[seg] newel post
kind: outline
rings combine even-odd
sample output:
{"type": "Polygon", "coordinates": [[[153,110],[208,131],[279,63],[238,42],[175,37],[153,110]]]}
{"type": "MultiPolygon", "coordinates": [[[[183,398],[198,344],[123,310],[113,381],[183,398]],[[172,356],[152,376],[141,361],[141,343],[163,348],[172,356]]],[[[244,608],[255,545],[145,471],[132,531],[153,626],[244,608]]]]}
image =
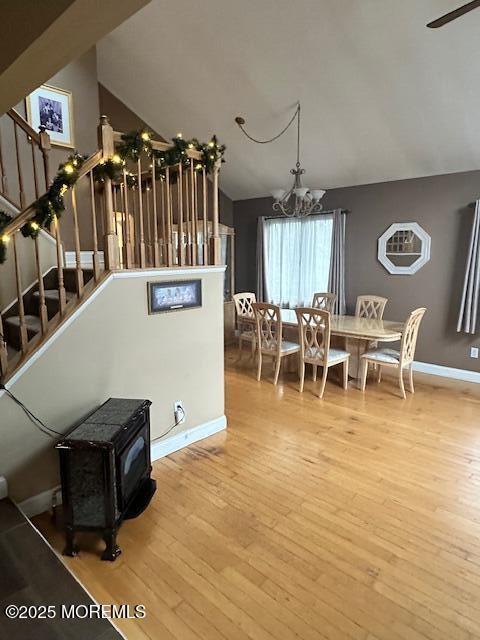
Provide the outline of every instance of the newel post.
{"type": "MultiPolygon", "coordinates": [[[[105,214],[104,227],[105,231],[103,244],[105,265],[106,270],[118,269],[120,265],[119,246],[116,231],[115,216],[113,204],[112,187],[111,179],[106,176],[104,184],[104,216],[105,214]]],[[[113,129],[110,124],[106,115],[101,115],[98,130],[98,138],[99,148],[102,152],[104,161],[112,157],[114,153],[114,140],[113,129]]]]}
{"type": "Polygon", "coordinates": [[[45,126],[41,125],[39,128],[39,144],[42,155],[43,160],[45,181],[45,187],[48,191],[50,184],[50,163],[49,159],[51,148],[51,144],[50,137],[46,130],[45,126]]]}
{"type": "Polygon", "coordinates": [[[210,263],[213,265],[219,265],[221,261],[221,240],[219,234],[219,183],[220,161],[217,161],[214,166],[212,182],[213,184],[213,198],[212,221],[212,235],[210,239],[210,263]]]}

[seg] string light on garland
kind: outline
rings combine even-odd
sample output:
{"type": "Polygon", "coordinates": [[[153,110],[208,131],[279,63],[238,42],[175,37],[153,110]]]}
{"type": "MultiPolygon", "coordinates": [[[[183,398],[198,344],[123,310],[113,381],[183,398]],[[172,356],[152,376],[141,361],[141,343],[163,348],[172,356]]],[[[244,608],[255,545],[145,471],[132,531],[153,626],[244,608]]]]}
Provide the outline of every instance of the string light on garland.
{"type": "MultiPolygon", "coordinates": [[[[206,173],[211,173],[218,161],[224,162],[225,145],[220,145],[215,134],[208,143],[201,143],[195,138],[186,141],[180,131],[172,140],[173,146],[166,150],[153,149],[151,132],[145,129],[123,134],[121,141],[111,158],[104,159],[92,170],[95,182],[104,183],[107,177],[115,184],[123,181],[123,172],[128,159],[137,162],[143,153],[151,160],[150,167],[154,164],[158,170],[155,176],[157,180],[165,181],[167,168],[177,166],[189,167],[191,162],[188,152],[194,149],[201,153],[201,160],[193,167],[197,171],[205,169],[206,173]]],[[[56,176],[46,193],[35,202],[35,213],[32,219],[21,228],[22,236],[36,238],[42,228],[49,228],[54,221],[60,217],[65,209],[64,196],[77,182],[80,169],[87,158],[77,153],[68,157],[66,162],[60,165],[56,176]]],[[[7,213],[0,211],[0,264],[4,262],[6,257],[6,246],[10,238],[2,232],[10,223],[12,219],[7,213]]],[[[138,179],[132,172],[125,172],[127,187],[133,189],[138,188],[138,179]]],[[[177,178],[175,173],[170,173],[170,184],[174,184],[177,178]]]]}

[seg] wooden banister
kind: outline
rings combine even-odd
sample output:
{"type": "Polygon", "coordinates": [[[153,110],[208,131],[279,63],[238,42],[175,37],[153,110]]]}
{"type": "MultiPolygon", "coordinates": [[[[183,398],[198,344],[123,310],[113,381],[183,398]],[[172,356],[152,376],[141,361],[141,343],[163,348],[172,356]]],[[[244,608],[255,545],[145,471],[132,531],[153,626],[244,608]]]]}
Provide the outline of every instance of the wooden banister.
{"type": "Polygon", "coordinates": [[[28,137],[32,138],[38,147],[40,144],[40,137],[39,133],[34,130],[31,126],[15,109],[11,108],[7,113],[10,118],[25,132],[28,137]]]}
{"type": "MultiPolygon", "coordinates": [[[[155,140],[151,140],[151,145],[154,150],[162,151],[166,151],[173,148],[174,145],[170,143],[155,140]]],[[[194,149],[186,149],[186,155],[190,158],[197,160],[202,160],[202,153],[194,149]]],[[[121,143],[123,132],[114,131],[113,133],[114,143],[121,143]]]]}
{"type": "MultiPolygon", "coordinates": [[[[35,201],[24,209],[21,213],[17,215],[7,227],[3,231],[4,235],[10,236],[18,231],[35,216],[36,212],[36,201],[35,201]]],[[[79,179],[85,175],[97,165],[102,157],[101,151],[97,151],[86,160],[79,171],[79,179]]]]}

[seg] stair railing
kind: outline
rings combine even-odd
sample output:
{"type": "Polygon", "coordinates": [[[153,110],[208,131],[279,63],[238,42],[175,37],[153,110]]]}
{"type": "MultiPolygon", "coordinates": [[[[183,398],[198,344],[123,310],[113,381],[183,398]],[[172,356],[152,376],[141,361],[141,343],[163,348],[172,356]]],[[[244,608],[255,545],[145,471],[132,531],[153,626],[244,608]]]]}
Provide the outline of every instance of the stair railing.
{"type": "Polygon", "coordinates": [[[19,210],[23,209],[27,203],[37,198],[48,188],[50,179],[50,153],[51,147],[50,138],[45,128],[41,126],[39,132],[35,131],[21,115],[14,109],[10,109],[0,120],[0,194],[19,210]]]}
{"type": "MultiPolygon", "coordinates": [[[[210,178],[201,162],[202,153],[193,148],[188,148],[185,152],[191,163],[187,168],[180,163],[166,168],[161,175],[155,164],[146,155],[124,167],[122,179],[114,183],[110,181],[104,185],[106,192],[112,194],[105,199],[107,209],[111,207],[110,218],[113,222],[114,231],[111,227],[109,232],[117,237],[110,243],[118,248],[116,256],[118,267],[126,269],[133,268],[212,265],[220,264],[219,208],[218,203],[219,177],[219,163],[215,168],[210,178]]],[[[108,158],[111,148],[122,143],[122,133],[113,131],[103,115],[101,138],[104,142],[108,158]]],[[[150,140],[153,150],[165,151],[173,146],[159,140],[150,140]]]]}
{"type": "Polygon", "coordinates": [[[3,314],[0,332],[6,338],[9,317],[14,317],[18,329],[20,356],[15,357],[13,362],[9,362],[7,347],[4,340],[0,339],[0,358],[1,372],[4,376],[38,346],[39,342],[57,326],[75,308],[86,292],[84,279],[85,257],[82,247],[88,242],[87,263],[93,274],[88,290],[92,290],[101,277],[98,235],[102,224],[97,215],[100,198],[94,187],[94,170],[102,158],[102,151],[96,151],[81,166],[75,186],[64,195],[66,210],[60,218],[55,217],[49,230],[55,246],[54,255],[49,263],[44,254],[47,241],[38,236],[33,240],[23,237],[20,229],[29,224],[36,231],[36,201],[22,211],[3,231],[2,239],[7,245],[7,254],[15,284],[15,301],[3,314]],[[49,292],[51,297],[53,291],[58,302],[58,312],[49,317],[44,280],[45,271],[56,267],[55,289],[49,292]],[[31,317],[26,313],[24,300],[31,289],[33,280],[36,291],[40,331],[34,331],[29,323],[31,317]],[[63,245],[73,248],[74,263],[68,274],[73,274],[73,283],[67,295],[65,280],[66,265],[63,245]],[[33,274],[26,281],[23,266],[34,264],[33,274]],[[92,250],[91,238],[95,238],[92,250]]]}
{"type": "MultiPolygon", "coordinates": [[[[121,180],[113,181],[106,176],[101,184],[95,180],[95,168],[114,155],[122,134],[114,132],[106,116],[102,116],[98,130],[99,149],[81,164],[75,186],[64,195],[66,210],[60,218],[55,217],[50,231],[55,247],[53,264],[46,265],[39,239],[24,238],[21,231],[25,224],[35,228],[36,201],[22,210],[3,231],[2,241],[7,243],[9,260],[16,292],[16,302],[0,315],[0,372],[4,379],[70,314],[108,271],[122,269],[212,265],[221,263],[220,249],[218,199],[219,166],[215,167],[211,181],[200,163],[201,153],[193,148],[186,151],[191,161],[189,167],[178,165],[166,168],[165,175],[158,179],[155,164],[146,157],[137,161],[133,167],[123,166],[121,180]],[[9,360],[6,344],[1,337],[6,335],[9,318],[14,317],[18,328],[20,354],[9,360]],[[33,285],[38,305],[39,331],[32,331],[30,315],[26,312],[24,298],[33,285]],[[48,306],[44,282],[45,267],[56,268],[55,289],[48,291],[49,299],[54,295],[59,310],[52,316],[48,306]],[[34,266],[34,272],[26,279],[22,270],[28,254],[34,266]],[[66,264],[64,246],[73,251],[74,262],[70,269],[66,264]],[[87,266],[93,276],[86,285],[84,275],[87,266]],[[104,270],[100,269],[102,248],[104,256],[104,270]],[[67,274],[69,279],[68,292],[65,280],[67,274]]],[[[153,149],[166,150],[172,146],[164,142],[152,141],[153,149]]],[[[48,162],[45,166],[48,175],[48,162]]]]}

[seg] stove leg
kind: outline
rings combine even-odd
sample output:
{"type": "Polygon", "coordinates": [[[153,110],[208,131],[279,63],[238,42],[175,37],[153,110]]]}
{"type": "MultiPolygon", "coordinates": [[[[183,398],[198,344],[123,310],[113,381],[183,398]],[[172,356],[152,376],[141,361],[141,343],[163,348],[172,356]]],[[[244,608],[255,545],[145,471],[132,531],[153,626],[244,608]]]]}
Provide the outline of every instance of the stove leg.
{"type": "Polygon", "coordinates": [[[103,538],[105,542],[106,547],[101,557],[102,560],[113,561],[121,554],[121,550],[116,543],[117,529],[113,530],[108,530],[103,534],[103,538]]]}
{"type": "Polygon", "coordinates": [[[65,531],[66,543],[65,547],[63,551],[63,555],[74,557],[78,555],[78,547],[74,543],[75,533],[73,528],[67,526],[65,531]]]}

